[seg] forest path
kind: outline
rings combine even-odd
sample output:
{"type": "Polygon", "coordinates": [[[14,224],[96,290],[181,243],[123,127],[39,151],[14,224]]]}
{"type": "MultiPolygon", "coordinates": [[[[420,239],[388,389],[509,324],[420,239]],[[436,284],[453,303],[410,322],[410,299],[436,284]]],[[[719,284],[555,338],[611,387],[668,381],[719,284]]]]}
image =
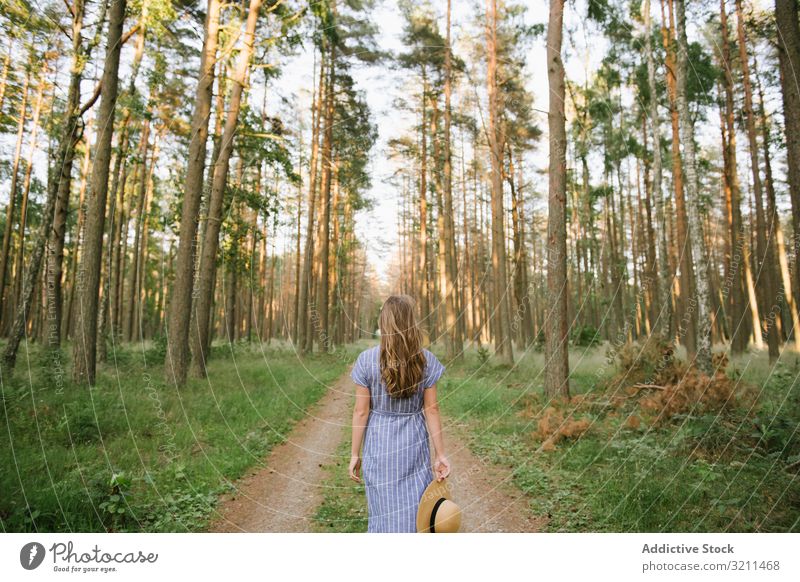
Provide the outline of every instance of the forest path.
{"type": "Polygon", "coordinates": [[[262,465],[236,483],[236,491],[223,496],[217,509],[218,515],[209,529],[212,532],[312,532],[314,512],[322,500],[325,476],[324,466],[336,461],[336,449],[343,436],[345,426],[349,426],[354,388],[348,373],[338,380],[292,429],[284,442],[274,447],[262,465]]]}
{"type": "Polygon", "coordinates": [[[543,530],[547,522],[547,517],[538,517],[532,514],[525,494],[511,482],[511,470],[471,453],[467,445],[467,426],[455,424],[451,419],[443,418],[443,429],[448,456],[451,466],[451,474],[449,478],[453,488],[453,500],[461,507],[462,513],[461,531],[469,533],[503,532],[520,533],[537,532],[543,530]]]}
{"type": "MultiPolygon", "coordinates": [[[[306,417],[296,424],[284,442],[274,447],[263,464],[237,482],[235,492],[222,496],[217,510],[218,516],[208,529],[212,532],[313,532],[313,515],[322,501],[326,478],[325,466],[336,462],[336,449],[343,439],[348,438],[352,403],[353,385],[349,373],[342,376],[312,408],[306,417]]],[[[453,498],[462,508],[462,532],[537,532],[544,527],[546,520],[532,515],[524,493],[511,483],[510,471],[473,454],[466,445],[466,427],[457,425],[447,418],[442,418],[451,469],[450,481],[453,488],[453,498]]]]}

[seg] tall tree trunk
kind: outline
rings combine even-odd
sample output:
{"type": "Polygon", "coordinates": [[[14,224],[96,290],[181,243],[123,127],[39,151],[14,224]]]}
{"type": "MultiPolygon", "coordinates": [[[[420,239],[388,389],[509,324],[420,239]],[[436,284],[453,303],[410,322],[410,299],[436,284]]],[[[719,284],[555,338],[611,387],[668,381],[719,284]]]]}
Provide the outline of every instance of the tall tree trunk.
{"type": "Polygon", "coordinates": [[[549,130],[549,179],[547,245],[547,296],[549,312],[546,316],[545,343],[545,379],[544,388],[546,397],[569,396],[568,330],[567,313],[567,301],[568,297],[566,255],[566,168],[565,73],[561,54],[564,0],[551,0],[547,33],[547,63],[549,94],[548,126],[549,130]]]}
{"type": "Polygon", "coordinates": [[[63,118],[63,123],[56,154],[48,182],[48,203],[52,196],[55,215],[51,217],[45,216],[43,223],[52,225],[52,234],[49,227],[42,231],[49,241],[39,241],[42,246],[47,245],[47,318],[48,324],[47,343],[50,348],[59,348],[61,340],[63,251],[66,229],[66,222],[71,186],[71,175],[76,146],[80,139],[82,131],[79,108],[80,88],[86,57],[81,36],[85,4],[84,0],[75,0],[72,5],[72,60],[69,85],[63,118]]]}
{"type": "Polygon", "coordinates": [[[147,269],[149,230],[149,222],[153,197],[153,175],[159,150],[159,135],[155,134],[150,163],[146,178],[146,189],[144,195],[144,204],[141,219],[141,241],[137,248],[139,255],[136,262],[138,267],[133,273],[135,294],[132,293],[132,301],[137,305],[133,313],[134,319],[131,341],[137,340],[142,341],[147,337],[148,332],[145,319],[145,310],[150,287],[145,285],[147,269]]]}
{"type": "Polygon", "coordinates": [[[140,138],[139,170],[136,221],[132,258],[131,283],[129,291],[126,338],[130,343],[137,337],[135,332],[137,313],[141,307],[138,303],[140,272],[143,267],[140,263],[140,251],[142,239],[144,216],[146,212],[146,199],[148,191],[148,180],[147,163],[150,128],[150,120],[147,116],[143,121],[143,126],[140,138]]]}
{"type": "MultiPolygon", "coordinates": [[[[772,286],[773,294],[770,300],[769,310],[766,314],[767,324],[771,328],[770,333],[774,332],[777,341],[781,341],[781,333],[776,326],[782,322],[783,304],[790,310],[792,306],[791,291],[787,294],[786,289],[791,290],[790,286],[781,288],[781,281],[779,277],[780,264],[777,245],[777,232],[780,228],[771,160],[769,123],[764,104],[764,95],[757,67],[757,62],[754,56],[754,71],[759,99],[759,112],[765,172],[766,212],[765,229],[767,229],[766,267],[768,271],[768,276],[772,278],[772,286]]],[[[782,325],[783,329],[797,329],[789,325],[782,325]]],[[[797,320],[797,313],[793,319],[797,320]]]]}
{"type": "Polygon", "coordinates": [[[494,300],[494,312],[497,334],[495,346],[495,352],[503,363],[513,364],[513,347],[510,332],[510,311],[506,261],[503,197],[503,168],[504,132],[502,126],[502,117],[497,75],[497,0],[487,0],[486,14],[487,22],[487,80],[489,104],[489,140],[491,164],[492,249],[492,265],[494,300]]]}
{"type": "Polygon", "coordinates": [[[530,342],[530,335],[533,325],[531,317],[530,293],[528,289],[526,268],[527,258],[524,242],[524,219],[522,194],[513,180],[514,170],[513,155],[509,147],[509,168],[507,179],[511,192],[512,231],[513,235],[514,257],[513,281],[516,304],[514,326],[518,327],[518,340],[522,346],[527,346],[530,342]]]}
{"type": "Polygon", "coordinates": [[[417,257],[417,274],[418,288],[417,293],[420,306],[420,319],[427,334],[432,338],[433,334],[429,321],[430,308],[428,298],[428,254],[427,249],[428,245],[427,220],[427,135],[426,131],[427,103],[427,79],[426,72],[423,66],[422,77],[421,116],[422,117],[420,126],[421,136],[420,171],[419,198],[419,237],[417,257]]]}
{"type": "Polygon", "coordinates": [[[794,341],[795,350],[800,352],[800,317],[798,314],[798,307],[794,299],[791,276],[782,227],[779,219],[777,222],[777,243],[779,260],[784,288],[786,296],[786,300],[792,322],[791,331],[791,335],[794,341]]]}
{"type": "MultiPolygon", "coordinates": [[[[266,338],[267,344],[271,343],[273,332],[274,306],[275,274],[275,268],[277,260],[277,255],[274,248],[270,263],[269,280],[269,289],[267,299],[267,305],[266,338]]],[[[273,230],[273,241],[275,238],[275,234],[273,230]]]]}
{"type": "Polygon", "coordinates": [[[747,347],[749,332],[749,322],[747,318],[747,303],[744,292],[745,284],[745,275],[743,265],[743,254],[748,251],[742,247],[747,244],[741,214],[741,193],[738,174],[734,98],[733,92],[734,82],[731,67],[731,56],[728,26],[728,18],[724,0],[720,0],[720,22],[721,26],[723,82],[725,97],[725,129],[727,137],[724,154],[726,186],[730,191],[730,213],[729,224],[730,228],[731,264],[730,280],[725,283],[731,287],[731,351],[734,355],[743,353],[747,347]]]}
{"type": "Polygon", "coordinates": [[[237,278],[237,271],[235,261],[226,261],[224,283],[224,313],[223,322],[224,330],[223,337],[231,344],[236,341],[236,322],[237,278]]]}
{"type": "Polygon", "coordinates": [[[695,312],[689,308],[688,303],[694,289],[693,278],[692,242],[690,238],[690,231],[687,225],[687,214],[684,181],[684,173],[681,163],[680,143],[682,139],[679,126],[679,114],[677,106],[675,41],[674,36],[674,13],[672,0],[661,0],[662,24],[662,38],[666,53],[666,67],[667,85],[670,102],[672,137],[672,170],[675,195],[676,229],[675,245],[678,253],[678,262],[680,266],[679,289],[676,314],[680,322],[677,328],[679,340],[686,348],[688,354],[695,354],[697,347],[697,317],[695,312]],[[665,14],[664,2],[668,3],[669,13],[669,21],[665,14]]]}
{"type": "Polygon", "coordinates": [[[73,380],[78,383],[94,384],[96,369],[96,340],[101,259],[111,151],[118,86],[122,32],[125,16],[126,0],[113,0],[109,16],[107,52],[103,71],[101,100],[97,120],[98,133],[95,148],[83,253],[80,266],[82,277],[76,324],[76,335],[73,347],[73,380]]]}
{"type": "Polygon", "coordinates": [[[269,236],[269,225],[268,220],[264,219],[262,227],[261,240],[259,252],[258,282],[259,284],[259,302],[257,310],[257,326],[262,343],[265,339],[266,333],[266,285],[267,269],[268,247],[267,243],[269,236]]]}
{"type": "MultiPolygon", "coordinates": [[[[309,330],[309,320],[308,316],[311,305],[310,297],[313,284],[312,277],[312,264],[314,256],[314,221],[316,214],[316,207],[317,171],[319,152],[319,141],[321,121],[321,116],[325,74],[324,75],[325,62],[324,54],[321,50],[318,86],[316,97],[312,104],[312,133],[311,156],[309,162],[309,183],[307,209],[307,219],[303,266],[300,282],[298,305],[299,305],[298,322],[298,339],[297,344],[303,353],[310,351],[313,346],[312,335],[309,330]]],[[[263,317],[263,312],[258,314],[263,317]]]]}
{"type": "Polygon", "coordinates": [[[685,9],[684,0],[675,0],[677,28],[676,95],[683,148],[683,167],[686,177],[686,186],[689,228],[694,260],[698,263],[695,278],[697,293],[696,301],[697,307],[697,349],[695,362],[698,369],[708,374],[712,373],[711,328],[712,304],[710,284],[708,280],[708,260],[702,228],[702,211],[697,182],[693,120],[691,119],[687,97],[688,45],[685,26],[685,9]]]}
{"type": "Polygon", "coordinates": [[[31,72],[27,72],[25,77],[17,120],[17,134],[11,170],[11,181],[9,193],[9,200],[6,212],[6,221],[0,258],[0,304],[4,305],[0,309],[0,319],[5,320],[7,307],[12,303],[13,287],[9,291],[8,302],[4,301],[5,293],[6,274],[10,265],[9,262],[13,227],[15,220],[18,184],[19,171],[27,117],[28,96],[31,72]]]}
{"type": "Polygon", "coordinates": [[[128,245],[130,215],[132,203],[132,196],[125,196],[128,175],[127,164],[123,167],[123,177],[121,181],[121,194],[123,202],[120,219],[119,238],[115,252],[114,264],[115,278],[113,298],[113,323],[115,336],[121,339],[123,330],[123,298],[128,245]]]}
{"type": "Polygon", "coordinates": [[[208,346],[210,309],[213,301],[215,270],[222,217],[222,209],[234,137],[237,126],[243,91],[253,49],[257,20],[262,0],[250,0],[243,43],[234,74],[229,106],[221,141],[220,151],[215,168],[209,204],[208,219],[204,234],[199,275],[199,286],[196,302],[196,325],[191,337],[193,360],[192,367],[195,374],[201,378],[206,376],[206,346],[208,346]]]}
{"type": "MultiPolygon", "coordinates": [[[[775,18],[777,26],[777,36],[784,115],[784,126],[787,155],[787,176],[791,201],[793,233],[796,249],[800,244],[800,26],[798,22],[798,4],[796,0],[775,0],[775,18]]],[[[795,305],[800,306],[800,252],[794,252],[794,272],[795,276],[793,292],[795,305]]],[[[800,330],[795,330],[795,335],[800,334],[800,330]]]]}
{"type": "MultiPolygon", "coordinates": [[[[768,249],[763,202],[763,186],[760,175],[759,152],[758,148],[755,118],[747,48],[747,41],[744,28],[744,17],[742,9],[742,0],[736,0],[738,45],[744,92],[744,105],[751,163],[754,196],[756,205],[756,241],[757,253],[755,285],[757,289],[761,289],[761,307],[768,313],[772,311],[771,307],[776,301],[774,258],[768,249]]],[[[767,321],[767,341],[770,362],[774,362],[779,357],[779,340],[777,327],[767,321]]]]}
{"type": "Polygon", "coordinates": [[[175,278],[169,299],[167,333],[167,353],[165,369],[166,379],[177,386],[183,386],[186,381],[189,359],[188,339],[192,308],[198,222],[203,189],[203,182],[207,149],[208,125],[210,115],[218,39],[221,0],[208,0],[204,43],[199,72],[192,123],[180,224],[177,255],[175,261],[175,278]]]}
{"type": "Polygon", "coordinates": [[[107,348],[107,342],[111,304],[111,291],[116,280],[116,274],[114,270],[120,239],[121,221],[124,196],[124,168],[123,163],[127,155],[128,137],[128,128],[126,123],[121,130],[112,178],[109,213],[110,223],[106,237],[108,252],[103,281],[102,296],[98,321],[98,328],[97,349],[99,362],[106,362],[108,353],[107,348]],[[123,187],[119,187],[122,181],[123,187]]]}
{"type": "Polygon", "coordinates": [[[27,213],[34,157],[36,150],[40,115],[43,102],[45,84],[45,76],[47,72],[47,63],[45,62],[34,105],[31,123],[31,133],[22,188],[22,196],[18,229],[18,249],[16,257],[14,288],[14,305],[18,306],[21,300],[23,264],[23,259],[25,255],[25,232],[27,224],[27,213]]]}
{"type": "MultiPolygon", "coordinates": [[[[320,250],[319,255],[321,261],[316,313],[317,320],[314,326],[317,330],[319,350],[326,352],[330,350],[331,340],[328,327],[329,322],[330,232],[331,204],[331,190],[334,160],[332,154],[333,136],[334,97],[336,82],[336,43],[331,41],[328,57],[328,77],[325,108],[325,130],[322,151],[322,188],[321,197],[320,250]]],[[[336,9],[334,1],[332,8],[335,16],[336,9]]]]}
{"type": "MultiPolygon", "coordinates": [[[[3,356],[3,374],[9,378],[15,366],[19,346],[25,332],[30,307],[32,303],[47,241],[53,226],[53,220],[58,193],[58,188],[53,184],[48,187],[46,202],[42,214],[42,218],[30,258],[29,267],[24,280],[22,298],[17,308],[11,332],[3,356]]],[[[69,147],[74,147],[74,143],[68,142],[62,142],[59,147],[59,152],[57,160],[64,160],[69,147]]],[[[62,364],[60,358],[53,362],[53,372],[60,378],[63,373],[62,364]]],[[[67,127],[61,137],[73,138],[72,128],[67,127]]],[[[52,327],[48,334],[48,345],[53,347],[52,334],[52,327]]],[[[52,286],[48,280],[48,293],[52,286]]],[[[48,302],[53,301],[52,297],[48,296],[48,302]]]]}
{"type": "MultiPolygon", "coordinates": [[[[291,341],[297,346],[299,343],[299,330],[300,318],[299,313],[302,305],[299,300],[300,290],[301,248],[301,231],[303,195],[302,179],[298,181],[297,190],[297,207],[296,218],[295,249],[294,282],[295,288],[293,309],[291,341]]],[[[298,152],[298,168],[301,168],[302,158],[303,140],[300,138],[300,148],[298,152]]],[[[255,253],[255,245],[252,252],[255,253]]],[[[255,223],[253,231],[255,234],[255,223]]]]}
{"type": "MultiPolygon", "coordinates": [[[[65,291],[68,295],[66,306],[62,336],[65,338],[69,337],[73,330],[74,324],[73,318],[77,271],[84,233],[87,206],[86,201],[86,194],[90,177],[91,145],[88,137],[84,137],[84,154],[80,169],[80,185],[78,189],[78,213],[74,239],[69,256],[69,264],[65,276],[66,282],[65,291]]],[[[91,120],[87,120],[87,127],[91,126],[91,120]]]]}
{"type": "Polygon", "coordinates": [[[463,340],[459,330],[456,301],[457,295],[456,253],[452,185],[451,124],[451,79],[452,75],[451,50],[451,0],[447,0],[446,35],[444,66],[444,93],[445,94],[443,160],[444,198],[444,231],[446,247],[444,288],[443,292],[446,296],[446,332],[450,338],[447,344],[449,349],[448,358],[463,359],[463,340]]]}
{"type": "Polygon", "coordinates": [[[672,340],[673,334],[672,322],[673,320],[671,296],[672,278],[668,262],[668,249],[666,233],[667,229],[662,188],[662,171],[663,165],[661,151],[661,140],[660,123],[658,113],[658,94],[656,82],[651,32],[651,6],[650,0],[645,0],[644,16],[646,41],[648,84],[650,94],[649,113],[653,144],[653,179],[650,191],[656,205],[656,216],[659,228],[659,247],[658,266],[660,281],[660,288],[657,298],[660,303],[658,318],[659,325],[655,327],[663,337],[672,340]]]}

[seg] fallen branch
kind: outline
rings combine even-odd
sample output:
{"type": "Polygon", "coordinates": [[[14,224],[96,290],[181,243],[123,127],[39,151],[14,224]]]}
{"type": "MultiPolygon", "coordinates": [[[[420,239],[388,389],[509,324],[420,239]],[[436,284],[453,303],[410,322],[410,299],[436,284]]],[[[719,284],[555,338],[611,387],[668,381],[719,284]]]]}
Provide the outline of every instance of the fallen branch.
{"type": "Polygon", "coordinates": [[[658,385],[650,384],[645,384],[641,383],[639,384],[635,384],[631,387],[638,391],[644,389],[651,389],[662,390],[662,391],[667,389],[667,387],[658,385]]]}
{"type": "Polygon", "coordinates": [[[791,463],[784,468],[786,470],[792,470],[796,468],[800,467],[800,459],[797,460],[791,463]]]}

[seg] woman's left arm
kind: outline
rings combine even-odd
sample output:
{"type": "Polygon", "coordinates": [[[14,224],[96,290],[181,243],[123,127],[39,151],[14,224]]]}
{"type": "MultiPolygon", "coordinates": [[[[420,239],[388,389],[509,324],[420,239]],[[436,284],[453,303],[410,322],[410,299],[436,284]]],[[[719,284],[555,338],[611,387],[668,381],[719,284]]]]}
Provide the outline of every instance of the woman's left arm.
{"type": "Polygon", "coordinates": [[[349,475],[351,479],[357,482],[361,483],[360,474],[361,462],[360,453],[363,439],[367,424],[370,408],[370,390],[364,386],[356,385],[356,397],[352,420],[352,432],[351,459],[349,467],[349,475]]]}

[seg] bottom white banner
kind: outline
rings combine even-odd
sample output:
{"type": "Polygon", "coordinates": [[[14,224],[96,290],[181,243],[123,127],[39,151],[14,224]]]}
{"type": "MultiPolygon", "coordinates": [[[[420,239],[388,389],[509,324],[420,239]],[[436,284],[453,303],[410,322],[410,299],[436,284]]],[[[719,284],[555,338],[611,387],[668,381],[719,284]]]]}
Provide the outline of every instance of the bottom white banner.
{"type": "Polygon", "coordinates": [[[243,576],[283,580],[316,577],[326,580],[351,580],[367,577],[382,581],[419,579],[454,580],[487,580],[513,576],[513,580],[576,579],[580,576],[619,581],[630,580],[800,580],[800,534],[468,534],[456,535],[358,534],[75,534],[0,534],[0,580],[100,579],[109,580],[162,580],[184,578],[233,580],[243,576]]]}

